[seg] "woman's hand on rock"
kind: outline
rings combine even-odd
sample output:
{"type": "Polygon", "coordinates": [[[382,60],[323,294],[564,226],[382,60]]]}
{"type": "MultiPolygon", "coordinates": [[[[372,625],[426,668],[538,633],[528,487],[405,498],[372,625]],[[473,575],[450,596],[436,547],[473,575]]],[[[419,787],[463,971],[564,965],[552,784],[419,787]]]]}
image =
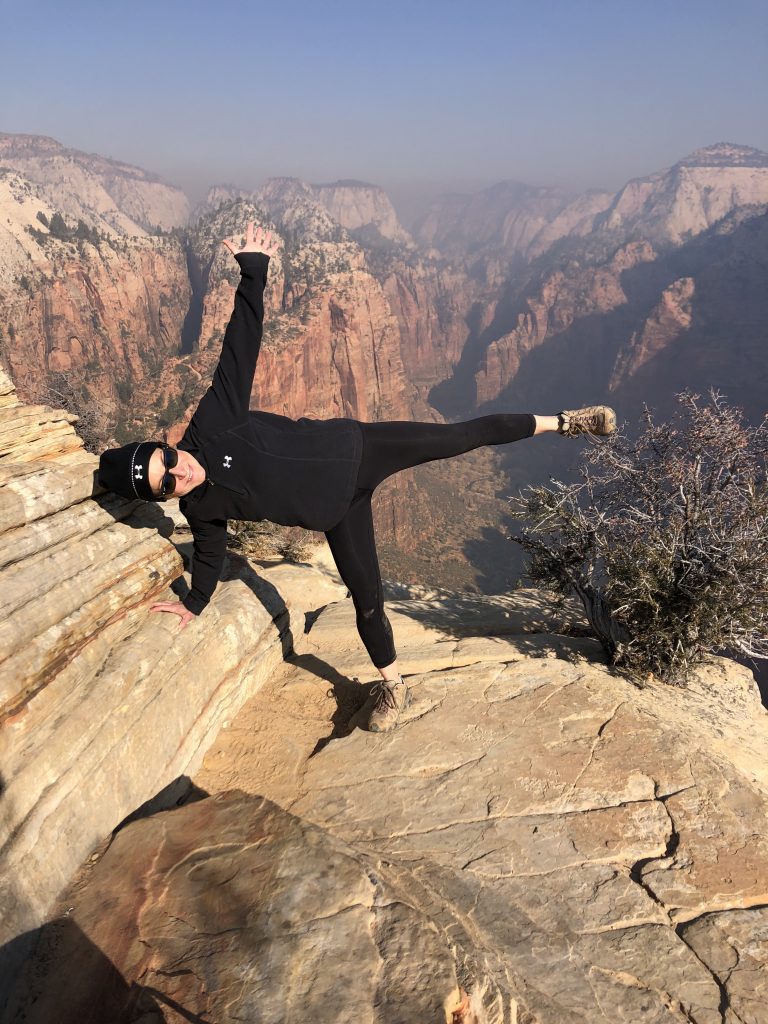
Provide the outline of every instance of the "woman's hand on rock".
{"type": "Polygon", "coordinates": [[[164,602],[157,602],[150,607],[151,611],[171,612],[179,616],[181,629],[185,628],[192,619],[196,618],[195,614],[187,609],[184,605],[179,602],[172,602],[166,601],[164,602]]]}
{"type": "Polygon", "coordinates": [[[271,257],[277,252],[278,245],[271,231],[260,227],[254,230],[254,221],[248,221],[245,239],[245,245],[238,249],[227,239],[222,240],[222,244],[226,246],[234,256],[242,252],[261,252],[271,257]]]}

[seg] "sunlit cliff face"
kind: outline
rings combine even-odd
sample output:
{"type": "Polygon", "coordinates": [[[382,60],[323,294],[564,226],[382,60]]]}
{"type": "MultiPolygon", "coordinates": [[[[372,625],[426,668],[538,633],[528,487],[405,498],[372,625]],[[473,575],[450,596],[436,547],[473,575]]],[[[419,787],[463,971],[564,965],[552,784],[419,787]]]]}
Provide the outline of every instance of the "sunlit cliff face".
{"type": "MultiPolygon", "coordinates": [[[[178,463],[169,471],[176,479],[176,486],[171,498],[179,498],[184,496],[204,481],[206,476],[204,468],[190,453],[176,448],[178,455],[178,463]]],[[[164,472],[164,466],[161,448],[156,448],[150,459],[148,471],[148,477],[150,485],[155,494],[160,494],[161,483],[164,472]]]]}

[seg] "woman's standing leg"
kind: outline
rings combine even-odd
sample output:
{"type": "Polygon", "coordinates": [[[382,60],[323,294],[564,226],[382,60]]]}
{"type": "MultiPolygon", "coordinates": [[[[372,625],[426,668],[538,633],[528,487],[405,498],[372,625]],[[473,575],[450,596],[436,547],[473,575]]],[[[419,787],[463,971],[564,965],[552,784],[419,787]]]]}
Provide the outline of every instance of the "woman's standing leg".
{"type": "Polygon", "coordinates": [[[391,626],[384,610],[383,590],[375,542],[371,503],[372,491],[358,488],[343,519],[325,534],[340,576],[350,592],[354,604],[358,631],[373,663],[382,673],[384,679],[397,679],[396,654],[391,626]]]}
{"type": "Polygon", "coordinates": [[[344,518],[330,530],[325,533],[340,575],[350,591],[355,608],[358,632],[374,664],[380,671],[382,678],[371,690],[368,703],[368,729],[372,731],[387,731],[396,725],[401,711],[407,706],[410,696],[406,685],[399,673],[392,629],[384,608],[383,591],[375,544],[371,505],[372,491],[358,488],[344,518]]]}

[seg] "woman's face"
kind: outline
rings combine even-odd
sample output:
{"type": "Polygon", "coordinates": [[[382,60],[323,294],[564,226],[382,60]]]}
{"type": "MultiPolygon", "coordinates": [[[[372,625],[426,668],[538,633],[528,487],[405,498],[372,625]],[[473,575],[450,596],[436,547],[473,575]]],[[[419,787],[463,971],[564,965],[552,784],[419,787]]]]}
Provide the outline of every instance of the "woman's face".
{"type": "MultiPolygon", "coordinates": [[[[178,455],[177,465],[167,471],[176,478],[175,490],[169,497],[181,498],[205,480],[205,471],[198,461],[190,454],[180,449],[174,449],[178,455]]],[[[165,471],[161,448],[157,447],[151,456],[148,469],[148,477],[151,488],[156,495],[160,495],[162,479],[165,471]]]]}

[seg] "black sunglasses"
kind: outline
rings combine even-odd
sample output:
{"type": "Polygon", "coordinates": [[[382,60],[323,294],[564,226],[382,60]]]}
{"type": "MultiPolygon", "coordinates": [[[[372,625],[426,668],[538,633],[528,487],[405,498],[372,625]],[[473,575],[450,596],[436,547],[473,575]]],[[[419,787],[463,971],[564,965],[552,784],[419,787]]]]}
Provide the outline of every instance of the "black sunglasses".
{"type": "Polygon", "coordinates": [[[159,497],[164,498],[173,494],[176,486],[176,478],[168,471],[178,465],[178,453],[176,449],[169,446],[165,440],[160,445],[163,460],[164,468],[159,497]]]}

